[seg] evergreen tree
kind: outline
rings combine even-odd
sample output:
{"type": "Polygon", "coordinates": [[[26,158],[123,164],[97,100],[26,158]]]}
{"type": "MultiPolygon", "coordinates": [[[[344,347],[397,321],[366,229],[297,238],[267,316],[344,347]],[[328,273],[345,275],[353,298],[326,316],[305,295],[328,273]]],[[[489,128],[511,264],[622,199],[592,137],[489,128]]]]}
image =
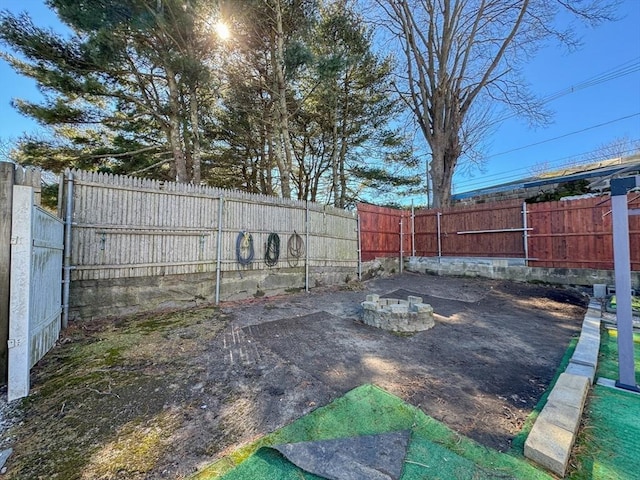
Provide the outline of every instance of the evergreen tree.
{"type": "Polygon", "coordinates": [[[298,141],[301,146],[297,182],[303,198],[317,199],[322,186],[334,206],[341,208],[352,204],[360,195],[378,196],[385,187],[391,187],[396,195],[404,188],[419,185],[420,179],[411,172],[416,166],[407,141],[391,125],[401,112],[391,88],[392,71],[390,58],[381,58],[373,51],[372,34],[351,3],[341,0],[327,5],[322,9],[313,33],[312,51],[315,58],[315,68],[305,79],[302,96],[306,99],[297,118],[302,132],[298,141]]]}
{"type": "Polygon", "coordinates": [[[7,12],[0,13],[0,40],[22,56],[4,56],[19,72],[35,79],[47,98],[43,105],[19,100],[15,105],[21,112],[52,128],[54,134],[50,139],[24,138],[20,143],[23,160],[57,171],[67,166],[93,167],[118,172],[145,171],[149,175],[181,181],[200,181],[200,118],[204,91],[210,90],[213,83],[205,64],[210,53],[215,50],[213,35],[203,35],[210,2],[166,0],[161,1],[125,0],[106,2],[98,0],[49,0],[49,4],[74,33],[69,39],[37,27],[27,15],[15,16],[7,12]]]}

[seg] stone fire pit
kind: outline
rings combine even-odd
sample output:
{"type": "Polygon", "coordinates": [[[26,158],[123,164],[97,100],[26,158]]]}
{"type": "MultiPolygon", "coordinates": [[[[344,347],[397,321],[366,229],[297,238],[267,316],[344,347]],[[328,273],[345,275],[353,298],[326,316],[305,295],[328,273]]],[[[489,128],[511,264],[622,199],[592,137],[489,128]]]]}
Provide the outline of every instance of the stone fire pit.
{"type": "Polygon", "coordinates": [[[363,312],[363,322],[369,325],[387,330],[398,332],[415,332],[427,330],[434,326],[433,309],[429,304],[424,304],[422,297],[412,296],[408,296],[407,300],[394,299],[390,298],[381,298],[375,294],[366,295],[366,301],[362,302],[363,312]]]}

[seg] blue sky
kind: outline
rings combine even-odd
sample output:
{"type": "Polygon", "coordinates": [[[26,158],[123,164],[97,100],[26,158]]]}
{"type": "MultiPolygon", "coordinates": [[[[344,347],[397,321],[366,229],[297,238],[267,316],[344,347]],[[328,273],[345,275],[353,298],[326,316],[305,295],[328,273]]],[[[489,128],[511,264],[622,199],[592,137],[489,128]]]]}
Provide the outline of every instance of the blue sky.
{"type": "Polygon", "coordinates": [[[543,165],[558,167],[579,159],[585,153],[592,151],[616,138],[627,136],[630,140],[640,140],[640,0],[623,0],[619,14],[621,20],[594,28],[579,29],[583,44],[579,50],[570,53],[556,45],[543,49],[525,69],[525,77],[536,95],[543,97],[578,86],[605,73],[619,71],[625,68],[632,73],[609,80],[588,88],[578,89],[547,104],[554,113],[552,123],[544,128],[533,129],[520,119],[515,118],[506,121],[495,130],[489,140],[485,173],[475,172],[472,177],[460,175],[454,178],[455,191],[462,192],[488,185],[499,184],[529,176],[543,165]],[[547,141],[562,136],[560,139],[547,141]]]}
{"type": "MultiPolygon", "coordinates": [[[[531,83],[533,92],[542,97],[574,88],[574,92],[560,97],[547,105],[554,113],[552,124],[544,128],[532,129],[522,120],[515,118],[507,120],[494,130],[486,142],[486,163],[483,171],[476,170],[469,174],[458,174],[454,179],[454,192],[462,192],[490,185],[499,184],[529,176],[542,167],[555,168],[571,162],[617,138],[624,137],[640,141],[640,0],[623,0],[619,14],[621,20],[594,28],[580,28],[583,45],[578,51],[568,52],[555,44],[546,48],[525,68],[525,79],[531,83]],[[611,79],[587,88],[575,88],[604,74],[610,74],[611,79]],[[619,75],[624,68],[629,74],[619,75]]],[[[11,140],[17,138],[24,132],[37,132],[40,127],[28,118],[23,117],[10,106],[11,98],[41,99],[34,82],[18,75],[4,62],[0,60],[0,140],[11,140]]],[[[58,29],[62,26],[41,0],[0,0],[0,9],[8,9],[14,12],[27,11],[38,25],[58,29]]]]}

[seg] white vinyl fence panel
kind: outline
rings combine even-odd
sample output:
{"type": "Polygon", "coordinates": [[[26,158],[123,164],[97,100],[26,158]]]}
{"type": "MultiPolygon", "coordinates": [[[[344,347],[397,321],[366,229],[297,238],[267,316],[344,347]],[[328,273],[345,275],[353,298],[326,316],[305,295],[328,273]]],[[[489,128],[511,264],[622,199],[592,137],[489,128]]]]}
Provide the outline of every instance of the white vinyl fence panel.
{"type": "Polygon", "coordinates": [[[12,221],[11,276],[10,293],[9,352],[8,401],[26,396],[29,390],[29,369],[50,350],[58,338],[61,324],[61,293],[63,234],[63,224],[61,220],[34,204],[34,191],[32,187],[14,186],[12,221]]]}

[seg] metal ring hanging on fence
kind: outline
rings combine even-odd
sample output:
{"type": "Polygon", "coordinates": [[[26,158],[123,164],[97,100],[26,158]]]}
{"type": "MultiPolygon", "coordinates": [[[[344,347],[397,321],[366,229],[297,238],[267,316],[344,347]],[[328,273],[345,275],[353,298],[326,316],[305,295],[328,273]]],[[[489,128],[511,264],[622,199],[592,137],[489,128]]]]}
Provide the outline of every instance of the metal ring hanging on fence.
{"type": "Polygon", "coordinates": [[[265,251],[264,259],[267,266],[271,267],[275,266],[278,262],[280,251],[280,239],[277,233],[270,233],[268,237],[266,246],[265,251]]]}
{"type": "Polygon", "coordinates": [[[303,255],[304,251],[304,242],[301,236],[294,231],[294,234],[289,237],[287,244],[288,262],[289,266],[294,267],[298,265],[299,258],[303,255]]]}
{"type": "Polygon", "coordinates": [[[242,265],[246,265],[250,264],[253,260],[254,256],[254,251],[253,238],[251,234],[244,231],[240,231],[237,237],[236,244],[236,255],[238,263],[242,265]]]}

